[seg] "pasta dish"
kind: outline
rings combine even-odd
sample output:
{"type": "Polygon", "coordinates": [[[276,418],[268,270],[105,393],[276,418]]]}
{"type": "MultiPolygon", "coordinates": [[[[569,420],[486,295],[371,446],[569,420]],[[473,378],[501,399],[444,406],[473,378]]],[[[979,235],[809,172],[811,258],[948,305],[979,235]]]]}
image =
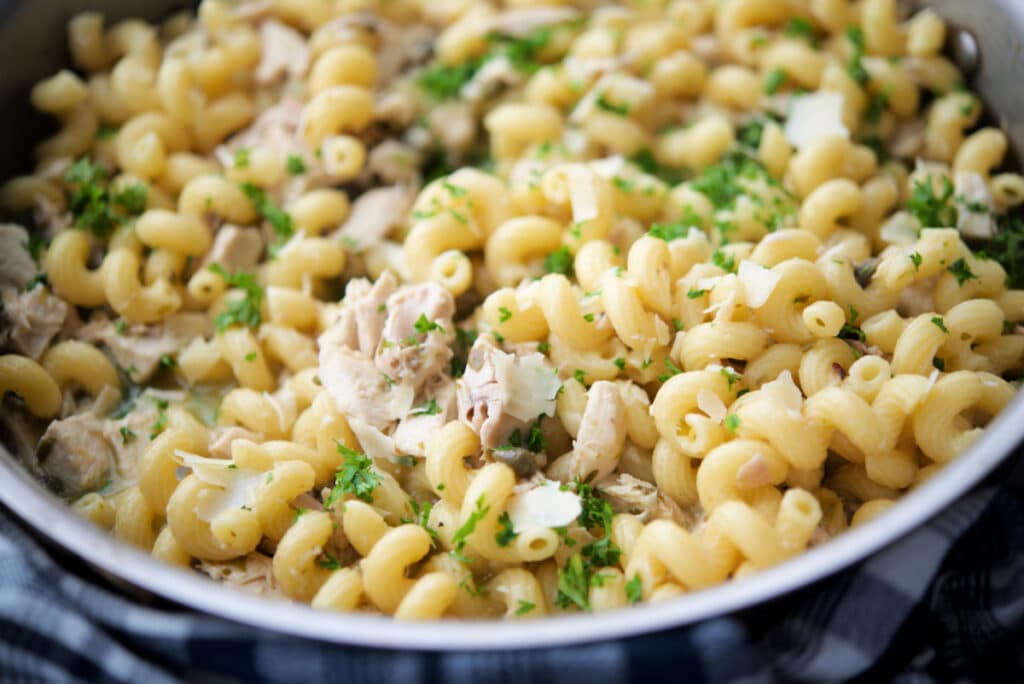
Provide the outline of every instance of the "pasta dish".
{"type": "Polygon", "coordinates": [[[0,224],[0,383],[5,415],[35,446],[26,464],[80,515],[151,555],[252,593],[335,611],[374,611],[410,621],[449,617],[522,619],[664,601],[761,571],[879,516],[965,450],[1014,395],[1024,366],[1023,176],[1007,169],[1007,134],[985,123],[983,104],[942,50],[948,27],[931,9],[904,16],[892,0],[639,0],[624,2],[510,0],[208,0],[155,24],[82,12],[67,25],[71,66],[34,85],[30,102],[57,125],[36,149],[34,170],[2,185],[0,203],[11,222],[0,224]]]}

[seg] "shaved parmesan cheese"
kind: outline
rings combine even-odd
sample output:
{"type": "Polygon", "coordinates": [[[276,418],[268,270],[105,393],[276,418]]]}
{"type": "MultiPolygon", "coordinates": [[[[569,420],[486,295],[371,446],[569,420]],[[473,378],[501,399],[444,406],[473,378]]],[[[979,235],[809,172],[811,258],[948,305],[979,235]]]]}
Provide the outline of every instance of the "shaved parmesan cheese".
{"type": "Polygon", "coordinates": [[[913,244],[919,238],[917,220],[905,211],[901,211],[888,218],[881,228],[879,234],[882,240],[888,244],[913,244]]]}
{"type": "Polygon", "coordinates": [[[359,442],[360,446],[366,455],[375,461],[392,462],[395,455],[394,441],[378,429],[357,418],[351,417],[348,420],[349,426],[359,442]]]}
{"type": "Polygon", "coordinates": [[[574,165],[567,170],[568,190],[573,212],[573,222],[582,223],[599,217],[599,206],[596,185],[590,171],[579,165],[574,165]]]}
{"type": "Polygon", "coordinates": [[[706,414],[715,422],[720,422],[724,420],[727,414],[727,409],[721,398],[715,393],[707,389],[702,388],[697,395],[697,407],[706,414]]]}
{"type": "Polygon", "coordinates": [[[764,305],[781,279],[780,275],[772,270],[748,261],[742,261],[739,267],[738,276],[744,287],[746,305],[752,309],[757,309],[764,305]]]}
{"type": "Polygon", "coordinates": [[[955,183],[956,197],[959,204],[958,209],[957,229],[964,237],[978,239],[988,239],[995,236],[998,230],[996,223],[991,214],[993,199],[985,180],[981,175],[970,171],[957,171],[955,175],[955,183]]]}
{"type": "Polygon", "coordinates": [[[537,352],[520,356],[505,353],[499,350],[493,354],[495,377],[498,383],[504,391],[502,402],[506,413],[525,422],[532,421],[541,415],[554,415],[556,408],[555,398],[561,387],[561,383],[554,369],[547,365],[545,357],[537,352]]]}
{"type": "Polygon", "coordinates": [[[224,512],[242,507],[253,508],[256,490],[266,478],[266,472],[240,468],[230,468],[234,464],[229,460],[206,458],[177,449],[174,453],[174,460],[191,469],[196,476],[205,483],[212,485],[217,489],[208,489],[201,493],[195,512],[198,518],[208,523],[224,512]]]}
{"type": "Polygon", "coordinates": [[[698,290],[705,290],[710,291],[722,280],[723,276],[713,276],[699,279],[696,284],[698,290]]]}
{"type": "Polygon", "coordinates": [[[763,396],[770,401],[786,409],[798,411],[802,408],[803,398],[800,390],[795,384],[789,371],[785,370],[774,381],[764,384],[760,390],[763,396]]]}
{"type": "Polygon", "coordinates": [[[850,131],[843,122],[844,99],[842,93],[822,91],[796,98],[792,101],[784,131],[786,140],[798,149],[802,149],[827,136],[838,136],[849,139],[850,131]]]}
{"type": "Polygon", "coordinates": [[[582,505],[577,494],[570,491],[562,491],[558,482],[544,481],[540,486],[521,493],[514,494],[508,500],[506,509],[515,529],[519,530],[534,527],[564,527],[576,520],[582,511],[582,505]]]}
{"type": "Polygon", "coordinates": [[[934,369],[929,376],[924,392],[922,396],[927,395],[935,384],[939,376],[940,372],[938,369],[934,369]]]}
{"type": "Polygon", "coordinates": [[[621,173],[626,167],[626,159],[621,155],[615,155],[613,156],[604,158],[590,162],[590,167],[602,177],[606,179],[611,179],[621,173]]]}

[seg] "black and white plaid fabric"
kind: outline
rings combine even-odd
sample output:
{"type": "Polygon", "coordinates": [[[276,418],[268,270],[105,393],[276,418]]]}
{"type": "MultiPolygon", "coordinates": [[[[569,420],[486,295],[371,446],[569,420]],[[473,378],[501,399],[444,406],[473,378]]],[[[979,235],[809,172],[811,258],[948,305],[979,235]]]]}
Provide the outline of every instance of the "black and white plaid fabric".
{"type": "Polygon", "coordinates": [[[98,578],[80,576],[62,567],[6,514],[0,514],[0,681],[121,682],[156,684],[183,680],[201,682],[314,682],[337,681],[466,684],[501,682],[534,682],[602,684],[662,680],[702,683],[797,681],[993,682],[1024,681],[1024,455],[1007,464],[982,485],[931,523],[856,567],[798,593],[741,613],[690,627],[632,639],[568,648],[505,653],[435,654],[349,648],[286,637],[167,607],[140,606],[98,578]]]}

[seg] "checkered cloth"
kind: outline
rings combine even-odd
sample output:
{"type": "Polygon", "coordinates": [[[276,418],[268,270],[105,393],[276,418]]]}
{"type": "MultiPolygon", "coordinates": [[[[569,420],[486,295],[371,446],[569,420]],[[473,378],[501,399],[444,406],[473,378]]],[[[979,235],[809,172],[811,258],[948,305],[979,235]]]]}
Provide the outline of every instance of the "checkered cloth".
{"type": "Polygon", "coordinates": [[[611,683],[683,680],[690,683],[804,681],[986,682],[1019,681],[1024,677],[1024,462],[1023,453],[953,507],[922,528],[858,566],[797,593],[744,612],[694,626],[626,640],[567,648],[515,652],[435,654],[351,648],[282,636],[177,609],[139,605],[95,577],[84,577],[64,569],[5,514],[0,514],[0,681],[121,682],[155,684],[178,681],[315,682],[338,681],[465,684],[500,682],[611,683]]]}

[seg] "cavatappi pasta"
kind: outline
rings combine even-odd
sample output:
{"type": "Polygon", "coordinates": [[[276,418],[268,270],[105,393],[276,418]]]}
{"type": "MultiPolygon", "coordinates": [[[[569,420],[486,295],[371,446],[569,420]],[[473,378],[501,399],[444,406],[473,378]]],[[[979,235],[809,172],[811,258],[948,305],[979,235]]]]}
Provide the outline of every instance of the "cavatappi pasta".
{"type": "Polygon", "coordinates": [[[410,621],[452,617],[524,618],[666,600],[771,567],[877,516],[963,451],[1014,395],[1024,363],[1024,273],[1016,256],[1024,230],[1012,211],[1024,200],[1024,177],[1004,169],[1007,136],[982,124],[982,104],[942,52],[946,25],[930,10],[903,17],[892,0],[789,2],[765,0],[664,0],[624,2],[270,0],[256,3],[204,0],[196,16],[178,13],[157,25],[80,13],[67,26],[72,66],[36,84],[30,99],[59,129],[37,147],[35,170],[2,186],[0,203],[19,222],[1,225],[4,346],[0,374],[6,414],[39,430],[30,466],[87,518],[152,555],[250,591],[340,611],[372,610],[410,621]]]}

